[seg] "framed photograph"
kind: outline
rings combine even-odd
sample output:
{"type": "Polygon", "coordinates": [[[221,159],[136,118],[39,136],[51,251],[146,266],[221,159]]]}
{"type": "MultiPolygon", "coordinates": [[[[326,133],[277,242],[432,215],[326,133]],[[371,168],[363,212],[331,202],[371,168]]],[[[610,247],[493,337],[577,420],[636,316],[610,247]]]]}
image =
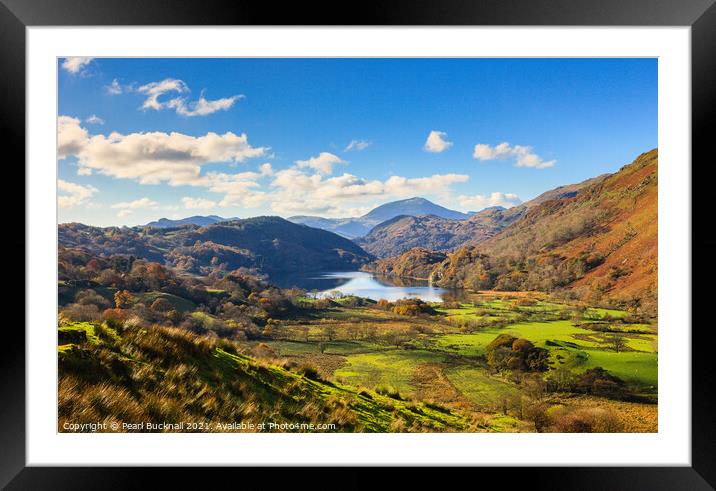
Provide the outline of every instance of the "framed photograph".
{"type": "MultiPolygon", "coordinates": [[[[172,12],[159,3],[124,5],[73,0],[54,3],[5,1],[0,11],[6,143],[26,165],[7,181],[25,180],[25,330],[5,330],[13,356],[3,358],[3,486],[92,488],[133,479],[138,466],[479,466],[497,474],[503,466],[525,468],[514,477],[531,483],[536,473],[559,488],[713,489],[714,436],[707,333],[693,328],[692,291],[692,222],[709,192],[692,188],[692,162],[706,153],[706,122],[715,96],[716,9],[709,0],[675,3],[609,2],[419,2],[406,11],[398,2],[365,6],[348,22],[316,7],[275,11],[257,3],[177,2],[172,12]]],[[[7,252],[18,257],[21,239],[4,238],[7,252]]]]}

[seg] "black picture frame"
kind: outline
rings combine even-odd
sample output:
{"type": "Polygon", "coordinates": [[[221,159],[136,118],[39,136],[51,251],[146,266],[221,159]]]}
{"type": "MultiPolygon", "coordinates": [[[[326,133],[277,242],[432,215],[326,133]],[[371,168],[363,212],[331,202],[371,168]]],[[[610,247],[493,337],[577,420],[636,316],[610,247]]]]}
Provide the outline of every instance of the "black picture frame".
{"type": "MultiPolygon", "coordinates": [[[[25,30],[27,26],[208,25],[403,25],[433,25],[456,26],[474,25],[593,26],[691,26],[692,47],[692,224],[700,235],[691,238],[693,260],[715,251],[716,237],[713,226],[697,228],[708,211],[708,179],[693,179],[698,168],[693,162],[706,166],[711,143],[708,129],[716,99],[716,0],[432,0],[365,2],[344,5],[338,2],[286,3],[276,4],[254,0],[219,1],[215,0],[122,0],[0,0],[0,125],[5,155],[6,173],[12,173],[13,182],[25,181],[24,159],[25,153],[25,30]]],[[[713,489],[716,485],[716,402],[711,382],[710,323],[698,324],[694,314],[692,334],[692,467],[578,467],[562,468],[480,469],[480,482],[509,475],[511,483],[528,482],[530,487],[557,489],[713,489]]],[[[0,356],[0,485],[13,489],[75,489],[126,488],[139,472],[156,474],[160,469],[26,467],[25,412],[25,336],[19,322],[5,325],[3,335],[5,349],[0,356]]],[[[12,212],[5,225],[15,232],[0,235],[6,274],[14,278],[6,299],[32,294],[17,286],[23,274],[18,256],[30,261],[25,252],[25,219],[12,212]]],[[[272,485],[290,485],[303,477],[315,479],[310,469],[294,469],[284,478],[271,474],[272,485]]],[[[204,488],[213,481],[226,484],[232,468],[198,473],[204,488]]],[[[341,485],[361,485],[358,468],[342,471],[341,485]]],[[[707,305],[709,290],[693,288],[692,306],[707,305]]],[[[699,275],[709,276],[716,271],[713,261],[699,261],[699,275]]],[[[190,484],[191,471],[174,468],[172,474],[190,484]]],[[[684,319],[683,332],[688,336],[690,319],[684,319]]],[[[423,474],[416,469],[413,478],[423,474]]],[[[681,289],[692,285],[675,285],[681,289]]]]}

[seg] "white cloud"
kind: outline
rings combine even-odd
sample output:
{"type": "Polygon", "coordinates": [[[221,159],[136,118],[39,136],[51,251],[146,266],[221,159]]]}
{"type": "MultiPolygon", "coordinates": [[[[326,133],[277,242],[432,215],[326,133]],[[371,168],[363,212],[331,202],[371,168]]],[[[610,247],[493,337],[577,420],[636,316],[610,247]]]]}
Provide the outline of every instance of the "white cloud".
{"type": "Polygon", "coordinates": [[[183,204],[186,209],[212,209],[217,207],[217,202],[201,198],[183,197],[181,200],[183,204]]]}
{"type": "Polygon", "coordinates": [[[274,174],[274,171],[271,163],[264,163],[259,166],[260,172],[262,176],[270,176],[274,174]]]}
{"type": "Polygon", "coordinates": [[[155,209],[158,207],[159,203],[148,198],[146,197],[128,202],[121,202],[111,205],[111,209],[117,209],[121,210],[117,213],[117,217],[122,218],[126,217],[134,213],[135,210],[140,209],[155,209]]]}
{"type": "Polygon", "coordinates": [[[86,204],[89,199],[96,193],[98,192],[98,189],[90,185],[85,186],[58,179],[57,185],[58,191],[58,203],[60,208],[71,208],[80,205],[86,204]]]}
{"type": "Polygon", "coordinates": [[[80,126],[80,120],[69,116],[59,116],[57,121],[58,131],[58,159],[62,159],[68,156],[76,154],[85,146],[88,139],[88,132],[80,126]]]}
{"type": "Polygon", "coordinates": [[[552,160],[546,161],[532,151],[532,147],[519,145],[512,146],[507,142],[503,142],[493,147],[488,144],[477,144],[474,149],[473,158],[477,160],[497,160],[514,159],[516,167],[526,167],[542,169],[551,167],[555,165],[556,160],[552,160]]]}
{"type": "Polygon", "coordinates": [[[119,83],[117,79],[113,79],[113,80],[110,85],[105,86],[105,91],[110,95],[118,95],[122,94],[123,90],[122,86],[119,83]]]}
{"type": "Polygon", "coordinates": [[[159,82],[153,82],[140,86],[137,90],[137,92],[147,95],[147,97],[141,107],[143,109],[149,109],[160,110],[166,107],[166,103],[160,102],[158,98],[164,94],[170,92],[184,93],[189,91],[188,86],[181,80],[168,78],[159,82]]]}
{"type": "Polygon", "coordinates": [[[237,135],[231,132],[221,135],[211,132],[203,136],[196,137],[174,132],[170,133],[157,132],[122,134],[115,132],[106,135],[89,135],[76,118],[61,115],[58,119],[58,159],[76,155],[80,174],[87,175],[95,171],[112,177],[135,180],[142,184],[155,184],[166,182],[174,186],[183,185],[206,186],[210,184],[205,176],[201,176],[201,167],[206,164],[222,162],[241,163],[251,158],[263,156],[268,147],[251,147],[246,134],[237,135]]]}
{"type": "Polygon", "coordinates": [[[129,209],[133,210],[137,209],[156,208],[159,204],[159,203],[148,198],[144,197],[133,201],[125,202],[121,202],[111,205],[111,208],[116,209],[129,209]]]}
{"type": "Polygon", "coordinates": [[[250,208],[258,207],[266,201],[269,197],[265,192],[257,190],[260,186],[257,181],[262,175],[254,172],[244,172],[235,174],[217,173],[208,173],[205,179],[205,184],[211,192],[225,195],[218,205],[222,207],[230,207],[240,205],[250,208]]]}
{"type": "Polygon", "coordinates": [[[175,109],[178,114],[188,117],[208,115],[221,110],[227,110],[232,107],[236,100],[244,98],[243,94],[230,97],[210,101],[201,96],[198,101],[191,102],[187,102],[185,98],[176,98],[171,100],[166,103],[166,107],[175,109]]]}
{"type": "Polygon", "coordinates": [[[91,115],[85,119],[85,122],[89,124],[104,125],[105,121],[101,118],[94,114],[91,115]]]}
{"type": "Polygon", "coordinates": [[[187,117],[200,116],[206,116],[222,110],[227,110],[232,107],[237,100],[244,98],[244,95],[235,95],[230,97],[213,100],[207,100],[202,94],[197,101],[189,101],[184,97],[176,97],[163,102],[158,99],[168,93],[175,92],[179,94],[190,92],[188,85],[183,80],[168,78],[159,82],[152,82],[144,85],[137,88],[136,91],[147,96],[141,107],[143,110],[153,109],[158,111],[164,109],[174,109],[177,114],[187,117]]]}
{"type": "Polygon", "coordinates": [[[494,192],[487,196],[478,194],[471,196],[462,195],[457,198],[460,205],[466,209],[473,211],[479,211],[485,208],[496,206],[501,206],[508,208],[518,205],[522,202],[516,194],[511,193],[494,192]]]}
{"type": "Polygon", "coordinates": [[[372,144],[372,142],[365,140],[351,140],[351,142],[346,146],[344,150],[345,152],[352,151],[361,151],[363,150],[372,144]]]}
{"type": "Polygon", "coordinates": [[[84,69],[94,58],[90,57],[68,57],[64,59],[61,65],[63,69],[72,74],[77,74],[82,73],[84,69]]]}
{"type": "Polygon", "coordinates": [[[429,134],[426,141],[424,146],[424,150],[433,153],[440,153],[452,147],[453,143],[446,140],[447,133],[440,131],[433,130],[429,134]]]}
{"type": "Polygon", "coordinates": [[[299,160],[294,163],[300,168],[311,168],[324,175],[331,174],[333,170],[333,166],[339,164],[343,164],[347,163],[337,156],[328,152],[321,152],[318,156],[309,158],[308,160],[299,160]]]}
{"type": "Polygon", "coordinates": [[[414,196],[420,194],[447,197],[451,195],[451,184],[468,181],[468,176],[456,174],[436,175],[418,178],[409,178],[398,176],[392,176],[386,180],[367,180],[348,173],[338,176],[327,178],[319,174],[308,175],[296,167],[276,172],[271,187],[273,191],[271,195],[272,208],[275,212],[287,214],[321,214],[325,216],[352,216],[375,202],[379,199],[383,200],[414,196]]]}

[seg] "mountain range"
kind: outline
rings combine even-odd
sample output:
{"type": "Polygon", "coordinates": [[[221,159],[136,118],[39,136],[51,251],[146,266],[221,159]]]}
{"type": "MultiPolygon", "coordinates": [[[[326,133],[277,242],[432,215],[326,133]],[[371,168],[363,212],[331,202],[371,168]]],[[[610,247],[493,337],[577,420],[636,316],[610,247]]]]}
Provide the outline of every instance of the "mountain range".
{"type": "Polygon", "coordinates": [[[498,206],[487,208],[479,212],[466,215],[462,218],[447,218],[434,214],[412,213],[396,216],[377,225],[364,236],[353,238],[355,242],[368,252],[380,258],[395,256],[415,247],[425,248],[437,251],[449,251],[465,245],[476,245],[496,235],[523,216],[529,209],[549,200],[575,197],[579,190],[605,176],[600,176],[578,183],[559,187],[544,193],[534,199],[508,209],[498,206]]]}
{"type": "Polygon", "coordinates": [[[658,250],[657,232],[658,150],[654,148],[612,174],[605,174],[579,183],[558,187],[511,209],[492,207],[471,215],[450,210],[419,197],[385,204],[360,217],[351,219],[328,219],[317,217],[293,217],[291,221],[276,217],[258,217],[240,220],[214,216],[169,220],[163,219],[143,227],[94,227],[75,223],[58,226],[59,247],[82,249],[99,256],[130,255],[164,263],[193,274],[248,268],[270,276],[307,272],[351,270],[362,268],[394,276],[431,279],[438,286],[477,289],[550,291],[566,287],[579,297],[597,301],[602,294],[622,299],[625,304],[634,301],[656,305],[658,250]],[[357,236],[353,241],[346,238],[346,230],[357,236]]]}
{"type": "Polygon", "coordinates": [[[433,215],[421,216],[413,216],[401,215],[377,225],[365,236],[353,240],[367,251],[379,258],[394,256],[416,247],[425,248],[437,251],[448,251],[463,245],[480,243],[498,233],[511,223],[520,218],[526,207],[514,207],[507,210],[501,207],[492,207],[479,212],[464,220],[452,220],[433,215]]]}
{"type": "Polygon", "coordinates": [[[363,216],[355,218],[326,218],[314,216],[298,216],[288,217],[289,221],[306,225],[312,227],[327,230],[349,238],[361,237],[367,234],[377,225],[400,216],[425,216],[430,215],[451,220],[463,220],[469,218],[468,214],[446,208],[420,197],[415,197],[384,204],[375,208],[363,216]]]}

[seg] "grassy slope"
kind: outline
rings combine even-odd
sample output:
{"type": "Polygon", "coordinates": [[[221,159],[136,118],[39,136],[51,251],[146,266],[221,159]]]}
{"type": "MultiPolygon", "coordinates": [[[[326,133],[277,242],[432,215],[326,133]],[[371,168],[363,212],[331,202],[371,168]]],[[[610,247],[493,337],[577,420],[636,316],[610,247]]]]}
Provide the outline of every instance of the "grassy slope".
{"type": "Polygon", "coordinates": [[[237,346],[229,342],[201,338],[177,329],[158,327],[147,329],[131,327],[120,334],[102,324],[76,323],[59,329],[87,332],[87,340],[59,346],[60,367],[59,398],[60,429],[65,421],[76,423],[103,421],[132,422],[139,421],[170,422],[189,421],[321,423],[335,423],[337,431],[397,431],[402,429],[440,431],[481,430],[463,415],[452,410],[408,401],[400,401],[379,394],[321,380],[314,380],[276,365],[260,362],[236,351],[237,346]]]}

